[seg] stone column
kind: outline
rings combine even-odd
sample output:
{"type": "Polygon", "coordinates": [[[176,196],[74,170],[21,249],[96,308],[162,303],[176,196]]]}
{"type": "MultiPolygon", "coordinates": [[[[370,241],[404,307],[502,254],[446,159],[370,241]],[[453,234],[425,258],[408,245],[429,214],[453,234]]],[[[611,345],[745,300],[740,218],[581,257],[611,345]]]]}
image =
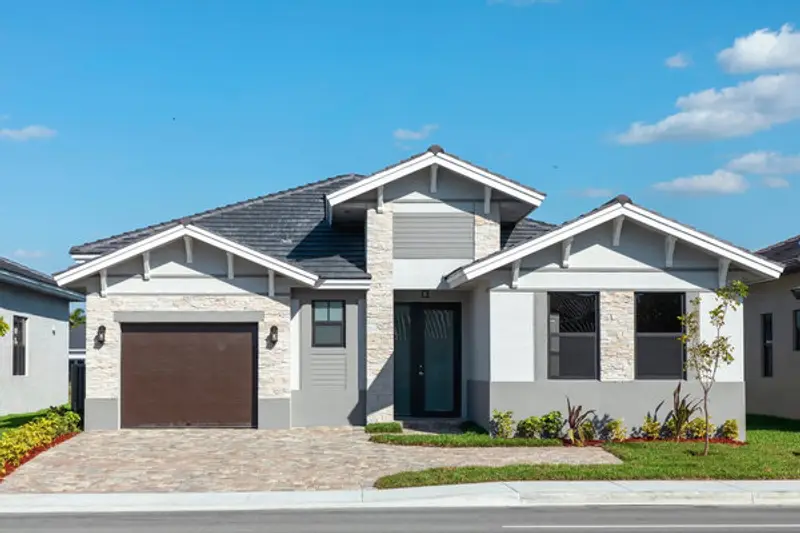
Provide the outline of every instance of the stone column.
{"type": "Polygon", "coordinates": [[[599,298],[600,356],[600,381],[629,381],[635,379],[635,298],[633,292],[617,291],[600,292],[599,298]]]}
{"type": "Polygon", "coordinates": [[[491,213],[487,215],[483,213],[483,203],[476,204],[475,221],[475,259],[479,259],[487,256],[499,250],[500,246],[499,206],[496,204],[491,205],[491,213]]]}
{"type": "Polygon", "coordinates": [[[367,380],[366,409],[368,422],[388,421],[394,419],[394,365],[392,356],[394,348],[393,255],[393,222],[391,204],[385,204],[382,213],[378,213],[375,208],[367,210],[366,231],[366,256],[367,270],[371,276],[371,286],[366,295],[366,376],[367,380]]]}

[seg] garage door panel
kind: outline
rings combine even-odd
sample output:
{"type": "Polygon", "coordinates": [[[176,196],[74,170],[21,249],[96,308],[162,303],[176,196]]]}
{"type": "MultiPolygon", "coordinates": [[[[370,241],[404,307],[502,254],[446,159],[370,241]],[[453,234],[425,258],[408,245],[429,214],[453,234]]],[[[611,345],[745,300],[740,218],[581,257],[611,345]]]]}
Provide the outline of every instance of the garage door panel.
{"type": "Polygon", "coordinates": [[[122,371],[121,410],[123,427],[253,427],[255,415],[255,362],[257,326],[246,324],[122,324],[122,371]]]}

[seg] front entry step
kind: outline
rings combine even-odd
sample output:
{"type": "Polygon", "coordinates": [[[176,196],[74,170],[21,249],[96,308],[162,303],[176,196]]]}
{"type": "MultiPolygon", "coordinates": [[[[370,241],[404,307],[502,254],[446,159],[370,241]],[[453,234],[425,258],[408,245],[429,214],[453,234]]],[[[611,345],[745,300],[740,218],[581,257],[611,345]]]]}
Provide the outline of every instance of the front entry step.
{"type": "Polygon", "coordinates": [[[421,419],[409,418],[400,420],[405,430],[411,432],[441,434],[458,434],[463,432],[461,426],[465,420],[458,418],[448,418],[444,419],[428,418],[421,419]]]}

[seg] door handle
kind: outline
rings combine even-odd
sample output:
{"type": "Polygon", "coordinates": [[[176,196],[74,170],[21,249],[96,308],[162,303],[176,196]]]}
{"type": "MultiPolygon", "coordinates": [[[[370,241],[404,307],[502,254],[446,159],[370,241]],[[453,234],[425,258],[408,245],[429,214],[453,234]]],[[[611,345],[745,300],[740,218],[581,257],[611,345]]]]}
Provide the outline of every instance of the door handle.
{"type": "Polygon", "coordinates": [[[418,368],[418,374],[419,376],[423,376],[424,374],[424,370],[423,365],[419,365],[418,368]]]}

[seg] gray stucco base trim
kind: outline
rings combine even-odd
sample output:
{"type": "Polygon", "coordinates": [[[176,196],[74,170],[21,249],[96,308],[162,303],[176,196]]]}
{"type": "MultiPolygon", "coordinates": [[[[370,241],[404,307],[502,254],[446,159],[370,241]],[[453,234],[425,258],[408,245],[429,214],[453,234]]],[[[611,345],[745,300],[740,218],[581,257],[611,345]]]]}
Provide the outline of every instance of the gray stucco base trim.
{"type": "Polygon", "coordinates": [[[242,311],[116,311],[113,316],[115,321],[121,323],[251,323],[264,321],[264,312],[242,311]]]}
{"type": "MultiPolygon", "coordinates": [[[[671,409],[673,392],[678,382],[674,381],[640,380],[621,382],[575,381],[495,382],[490,384],[490,410],[513,410],[515,420],[520,420],[532,415],[539,416],[556,409],[566,415],[566,400],[568,396],[573,405],[581,405],[586,409],[594,409],[601,424],[611,418],[622,418],[629,431],[640,426],[648,412],[657,414],[657,419],[663,422],[671,409]]],[[[740,430],[740,438],[745,439],[745,384],[741,382],[717,382],[710,393],[709,402],[712,423],[719,425],[729,419],[736,419],[740,430]]],[[[703,398],[699,382],[690,380],[682,383],[682,395],[689,394],[695,399],[703,398]]]]}
{"type": "Polygon", "coordinates": [[[467,380],[467,418],[485,428],[489,430],[490,414],[490,383],[487,381],[473,380],[467,380]]]}
{"type": "Polygon", "coordinates": [[[291,400],[292,420],[292,427],[336,426],[363,426],[366,422],[366,391],[335,390],[327,391],[310,389],[293,391],[291,400]]]}
{"type": "Polygon", "coordinates": [[[291,412],[291,400],[288,398],[258,398],[258,406],[257,429],[285,429],[292,427],[291,412]]]}
{"type": "Polygon", "coordinates": [[[120,428],[119,411],[119,401],[115,398],[85,398],[84,427],[84,431],[105,430],[116,430],[120,428]]]}

